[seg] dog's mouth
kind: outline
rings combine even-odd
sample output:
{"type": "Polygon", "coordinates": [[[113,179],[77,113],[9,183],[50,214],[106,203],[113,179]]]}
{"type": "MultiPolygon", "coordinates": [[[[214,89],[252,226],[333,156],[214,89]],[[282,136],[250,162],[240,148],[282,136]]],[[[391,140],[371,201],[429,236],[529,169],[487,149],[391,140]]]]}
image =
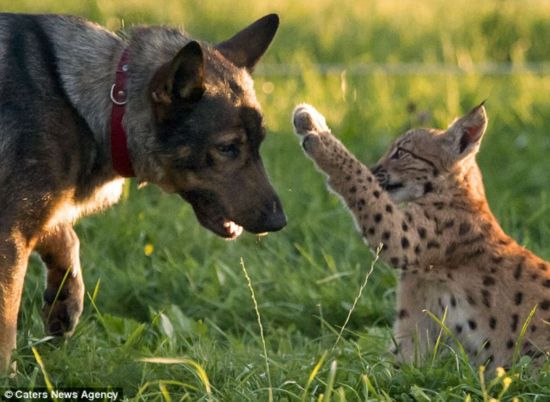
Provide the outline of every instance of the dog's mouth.
{"type": "Polygon", "coordinates": [[[210,194],[204,194],[196,192],[182,193],[179,195],[191,204],[198,220],[201,225],[219,236],[229,240],[233,240],[237,238],[244,232],[244,228],[228,216],[219,202],[216,201],[216,197],[210,194]]]}
{"type": "Polygon", "coordinates": [[[260,203],[259,207],[255,205],[250,205],[243,207],[239,210],[233,211],[229,208],[220,200],[218,195],[210,191],[192,191],[190,192],[181,192],[180,196],[190,203],[200,224],[206,228],[219,236],[230,240],[238,238],[245,231],[255,234],[259,236],[264,236],[269,232],[277,231],[283,228],[286,224],[286,217],[283,211],[278,198],[273,198],[268,202],[260,203]]]}
{"type": "Polygon", "coordinates": [[[243,227],[230,220],[224,220],[223,226],[226,230],[227,238],[232,240],[237,238],[238,237],[242,234],[244,230],[243,227]]]}

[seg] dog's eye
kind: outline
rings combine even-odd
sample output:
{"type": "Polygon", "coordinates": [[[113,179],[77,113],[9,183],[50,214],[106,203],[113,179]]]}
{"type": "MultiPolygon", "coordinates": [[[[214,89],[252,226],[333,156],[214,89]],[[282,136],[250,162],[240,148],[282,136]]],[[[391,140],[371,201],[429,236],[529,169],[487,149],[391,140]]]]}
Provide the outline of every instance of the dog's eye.
{"type": "Polygon", "coordinates": [[[221,144],[216,146],[217,151],[224,156],[230,158],[235,158],[237,157],[239,153],[239,149],[237,145],[235,144],[221,144]]]}

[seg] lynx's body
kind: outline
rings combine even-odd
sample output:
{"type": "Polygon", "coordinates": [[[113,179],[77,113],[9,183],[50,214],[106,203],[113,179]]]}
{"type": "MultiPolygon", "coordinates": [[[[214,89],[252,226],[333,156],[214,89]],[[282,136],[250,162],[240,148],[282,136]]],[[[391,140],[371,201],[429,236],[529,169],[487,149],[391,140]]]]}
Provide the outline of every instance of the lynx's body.
{"type": "Polygon", "coordinates": [[[331,134],[322,116],[310,105],[300,105],[294,112],[294,128],[302,138],[304,151],[328,177],[328,186],[340,196],[351,211],[362,235],[373,249],[382,244],[380,257],[388,264],[401,270],[397,298],[397,318],[394,331],[401,358],[411,361],[417,350],[422,354],[442,328],[427,312],[439,317],[445,316],[445,324],[476,363],[491,363],[493,367],[510,364],[516,351],[540,359],[550,348],[550,264],[519,245],[505,234],[491,212],[485,197],[481,174],[474,158],[487,124],[485,109],[481,104],[467,115],[455,121],[447,130],[421,129],[409,131],[394,142],[387,153],[372,170],[363,165],[331,134]],[[526,322],[527,330],[523,339],[519,335],[526,322]],[[534,309],[534,316],[527,320],[534,309]]]}

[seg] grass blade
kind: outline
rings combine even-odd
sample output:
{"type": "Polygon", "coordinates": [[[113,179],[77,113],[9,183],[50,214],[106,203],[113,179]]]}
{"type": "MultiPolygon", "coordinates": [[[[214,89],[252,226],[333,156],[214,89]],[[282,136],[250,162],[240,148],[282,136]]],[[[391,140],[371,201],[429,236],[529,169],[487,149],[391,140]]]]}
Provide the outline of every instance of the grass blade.
{"type": "Polygon", "coordinates": [[[35,347],[31,347],[32,351],[34,355],[36,361],[39,366],[43,376],[46,386],[53,401],[55,402],[59,401],[52,395],[54,389],[52,384],[47,373],[45,366],[41,357],[38,351],[35,347]]]}
{"type": "Polygon", "coordinates": [[[307,395],[307,393],[311,384],[317,375],[325,360],[327,355],[327,352],[325,351],[317,363],[314,367],[310,374],[302,395],[301,401],[305,402],[307,395]]]}
{"type": "Polygon", "coordinates": [[[329,375],[326,388],[325,393],[322,400],[324,402],[330,402],[334,386],[335,379],[337,368],[337,362],[335,359],[331,364],[329,372],[329,375]]]}
{"type": "Polygon", "coordinates": [[[266,372],[268,380],[269,388],[269,394],[268,398],[269,402],[273,402],[273,389],[271,379],[269,361],[268,363],[267,349],[264,335],[264,331],[261,319],[261,317],[257,301],[250,277],[246,269],[243,258],[241,256],[240,263],[241,267],[245,277],[247,281],[247,285],[250,291],[251,296],[256,314],[257,320],[258,325],[260,330],[260,336],[262,344],[263,351],[265,363],[266,372]]]}
{"type": "Polygon", "coordinates": [[[205,389],[208,399],[212,401],[212,391],[209,379],[207,374],[203,367],[198,363],[192,359],[184,358],[155,357],[145,358],[138,359],[138,361],[147,363],[160,364],[182,364],[188,366],[192,368],[203,385],[205,389]]]}
{"type": "Polygon", "coordinates": [[[355,298],[351,307],[348,312],[347,316],[339,332],[336,340],[332,348],[333,351],[338,344],[346,327],[357,304],[366,286],[367,286],[368,280],[374,269],[375,265],[379,259],[379,255],[382,249],[383,244],[380,244],[376,250],[375,257],[371,263],[370,269],[366,274],[364,280],[359,289],[358,293],[355,298]]]}

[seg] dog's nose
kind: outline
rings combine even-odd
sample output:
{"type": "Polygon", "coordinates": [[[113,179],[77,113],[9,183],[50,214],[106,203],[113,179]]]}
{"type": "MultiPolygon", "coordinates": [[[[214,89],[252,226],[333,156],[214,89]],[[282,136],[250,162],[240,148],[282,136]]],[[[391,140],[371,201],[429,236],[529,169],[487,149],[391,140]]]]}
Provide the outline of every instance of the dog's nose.
{"type": "Polygon", "coordinates": [[[287,219],[282,207],[280,200],[276,197],[270,204],[269,210],[268,210],[263,214],[262,225],[263,230],[268,232],[272,232],[280,230],[287,225],[287,219]]]}
{"type": "Polygon", "coordinates": [[[275,214],[271,214],[266,220],[264,224],[265,230],[266,231],[270,232],[274,232],[280,230],[287,225],[287,220],[285,215],[283,211],[281,211],[275,214]]]}

